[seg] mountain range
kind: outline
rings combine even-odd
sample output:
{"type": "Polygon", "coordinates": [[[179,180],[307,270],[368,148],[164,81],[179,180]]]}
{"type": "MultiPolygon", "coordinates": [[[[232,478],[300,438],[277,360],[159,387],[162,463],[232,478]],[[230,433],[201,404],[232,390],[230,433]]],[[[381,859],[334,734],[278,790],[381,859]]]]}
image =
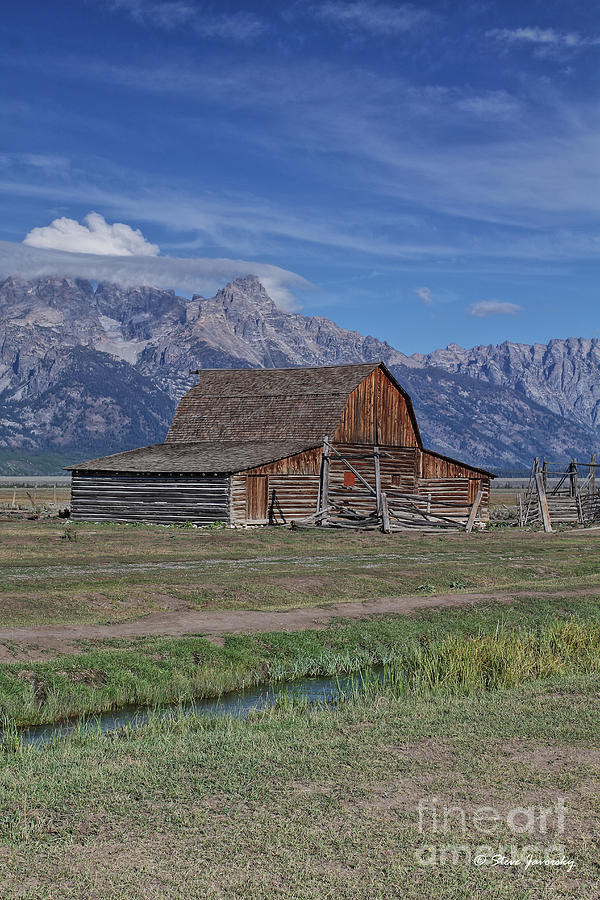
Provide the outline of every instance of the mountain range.
{"type": "Polygon", "coordinates": [[[0,283],[0,447],[8,451],[59,452],[73,461],[163,440],[177,400],[196,380],[189,369],[231,367],[240,368],[320,365],[383,360],[412,397],[426,444],[436,450],[500,472],[523,470],[535,455],[557,459],[584,458],[600,447],[600,340],[573,338],[532,345],[509,343],[464,349],[455,344],[428,354],[405,355],[386,342],[342,328],[326,318],[284,311],[271,299],[258,278],[249,275],[224,286],[212,299],[194,295],[191,299],[151,287],[123,288],[109,282],[95,285],[84,279],[45,277],[27,281],[13,276],[0,283]]]}

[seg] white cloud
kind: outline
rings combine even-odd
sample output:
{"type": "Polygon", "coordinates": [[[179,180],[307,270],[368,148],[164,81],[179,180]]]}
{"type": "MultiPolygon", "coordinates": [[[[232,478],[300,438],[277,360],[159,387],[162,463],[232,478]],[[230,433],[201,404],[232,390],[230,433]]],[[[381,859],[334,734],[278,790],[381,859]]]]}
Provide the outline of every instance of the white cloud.
{"type": "Polygon", "coordinates": [[[84,217],[82,224],[73,219],[62,217],[54,220],[47,226],[33,228],[25,237],[23,243],[29,246],[44,249],[60,250],[69,252],[115,256],[157,256],[160,252],[158,246],[147,241],[139,229],[133,229],[129,225],[121,223],[109,224],[99,213],[91,212],[84,217]]]}
{"type": "Polygon", "coordinates": [[[523,307],[510,302],[503,302],[490,300],[477,302],[471,306],[471,315],[478,317],[485,317],[493,315],[514,315],[523,310],[523,307]]]}
{"type": "Polygon", "coordinates": [[[214,39],[231,40],[243,43],[251,42],[265,32],[266,24],[255,16],[242,11],[229,14],[215,15],[210,8],[183,0],[109,0],[103,4],[110,12],[124,12],[136,23],[143,26],[170,31],[183,27],[191,28],[198,36],[214,39]]]}
{"type": "Polygon", "coordinates": [[[354,2],[339,2],[339,0],[330,0],[314,8],[317,17],[352,31],[364,31],[379,35],[388,35],[406,32],[430,17],[428,12],[407,4],[390,5],[386,4],[366,2],[366,0],[354,0],[354,2]]]}
{"type": "Polygon", "coordinates": [[[431,290],[427,287],[420,287],[415,289],[415,293],[420,297],[425,305],[433,305],[433,295],[431,290]]]}
{"type": "Polygon", "coordinates": [[[558,32],[551,28],[527,27],[514,29],[495,29],[487,32],[486,36],[509,43],[523,43],[541,46],[568,49],[575,49],[586,46],[599,45],[600,38],[585,37],[577,33],[569,32],[558,32]]]}
{"type": "Polygon", "coordinates": [[[23,244],[0,241],[0,278],[19,276],[27,279],[42,276],[80,277],[95,281],[107,280],[125,286],[151,285],[160,288],[171,288],[186,294],[197,293],[210,296],[227,281],[242,275],[253,274],[259,278],[272,298],[283,308],[291,309],[299,305],[294,292],[308,289],[313,286],[301,276],[293,272],[273,265],[240,259],[178,258],[164,256],[122,255],[109,256],[95,253],[67,252],[51,249],[41,249],[23,244]]]}
{"type": "Polygon", "coordinates": [[[153,26],[170,30],[186,24],[195,17],[196,13],[194,6],[189,3],[178,0],[171,0],[171,2],[162,2],[158,0],[154,2],[146,2],[146,0],[109,0],[104,4],[110,12],[124,11],[137,23],[146,26],[153,26]]]}

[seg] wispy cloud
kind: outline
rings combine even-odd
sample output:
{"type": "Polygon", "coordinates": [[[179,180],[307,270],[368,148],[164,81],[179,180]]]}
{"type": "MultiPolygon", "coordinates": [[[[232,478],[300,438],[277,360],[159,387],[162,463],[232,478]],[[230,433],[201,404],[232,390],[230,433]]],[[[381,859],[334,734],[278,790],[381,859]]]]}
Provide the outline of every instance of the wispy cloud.
{"type": "Polygon", "coordinates": [[[434,259],[456,265],[461,260],[512,259],[522,261],[543,260],[554,263],[574,259],[600,259],[600,242],[596,228],[520,229],[516,231],[495,226],[478,226],[476,239],[464,223],[455,223],[450,234],[443,234],[417,214],[406,215],[377,203],[361,205],[359,212],[349,207],[315,217],[314,207],[289,209],[262,195],[223,193],[218,195],[185,185],[147,180],[133,170],[111,166],[97,157],[87,167],[87,173],[72,177],[68,182],[62,178],[36,180],[22,177],[0,178],[0,190],[6,196],[43,200],[50,204],[71,204],[76,207],[92,206],[117,220],[157,224],[173,233],[173,242],[162,246],[174,253],[222,256],[278,257],[289,252],[290,246],[301,244],[305,254],[331,257],[332,252],[351,253],[358,263],[360,253],[399,265],[404,262],[434,259]]]}
{"type": "Polygon", "coordinates": [[[571,49],[571,50],[600,44],[600,38],[584,36],[575,32],[560,32],[550,28],[533,27],[532,26],[513,29],[494,29],[487,32],[486,36],[511,44],[526,44],[549,48],[571,49]]]}
{"type": "Polygon", "coordinates": [[[416,296],[419,296],[425,305],[433,305],[433,295],[431,289],[427,287],[420,287],[415,289],[416,296]]]}
{"type": "Polygon", "coordinates": [[[486,317],[494,315],[514,315],[523,310],[522,306],[509,302],[503,302],[492,300],[477,302],[471,306],[471,315],[477,317],[486,317]]]}
{"type": "Polygon", "coordinates": [[[33,228],[24,238],[23,243],[29,246],[44,249],[60,250],[75,253],[85,253],[114,256],[158,256],[160,247],[147,241],[141,231],[123,223],[109,224],[99,213],[91,212],[84,217],[82,224],[73,219],[62,217],[54,220],[47,226],[33,228]]]}
{"type": "Polygon", "coordinates": [[[186,2],[186,0],[105,0],[101,5],[110,12],[115,13],[121,12],[127,14],[131,20],[142,26],[170,31],[185,27],[189,28],[198,36],[213,39],[231,40],[241,43],[249,43],[260,37],[267,29],[267,24],[256,15],[243,11],[217,15],[208,5],[186,2]]]}
{"type": "MultiPolygon", "coordinates": [[[[73,202],[105,211],[121,221],[158,222],[178,233],[188,232],[189,248],[230,256],[286,253],[292,241],[305,241],[305,253],[333,247],[398,260],[426,258],[503,258],[551,260],[598,258],[600,249],[597,233],[598,195],[590,186],[596,184],[600,143],[600,116],[595,106],[582,100],[568,104],[536,83],[517,99],[507,92],[482,92],[429,85],[412,85],[397,77],[310,60],[290,60],[283,69],[267,57],[251,64],[241,60],[222,62],[215,58],[141,65],[102,65],[96,60],[62,60],[66,76],[118,84],[131,91],[193,99],[195,104],[227,110],[228,141],[255,144],[275,159],[287,154],[296,161],[300,179],[310,185],[319,171],[326,171],[329,184],[354,198],[346,204],[324,197],[316,207],[299,197],[286,207],[266,186],[255,195],[209,190],[201,176],[184,184],[171,177],[150,183],[132,170],[106,171],[106,161],[89,157],[62,178],[37,177],[32,168],[9,170],[0,187],[14,196],[46,197],[51,204],[73,202]],[[503,119],[492,113],[502,109],[503,119]]],[[[187,115],[171,119],[167,103],[156,126],[193,138],[205,119],[187,115]]]]}
{"type": "Polygon", "coordinates": [[[508,119],[515,118],[522,111],[522,104],[514,97],[504,90],[460,96],[455,99],[456,109],[476,118],[487,119],[508,119]]]}
{"type": "Polygon", "coordinates": [[[295,292],[311,288],[310,283],[296,273],[273,265],[240,259],[210,258],[183,259],[164,256],[110,256],[98,254],[42,249],[26,245],[0,241],[0,277],[18,276],[30,278],[46,275],[81,277],[96,281],[108,280],[126,286],[147,285],[178,290],[187,293],[198,292],[208,296],[227,281],[240,275],[253,274],[257,276],[275,301],[284,308],[294,308],[299,304],[295,292]]]}
{"type": "Polygon", "coordinates": [[[431,14],[426,10],[407,4],[402,3],[391,5],[363,0],[354,0],[354,2],[341,2],[341,0],[328,0],[314,7],[314,12],[318,18],[349,31],[358,32],[366,32],[376,35],[396,35],[410,30],[416,26],[431,18],[431,14]]]}

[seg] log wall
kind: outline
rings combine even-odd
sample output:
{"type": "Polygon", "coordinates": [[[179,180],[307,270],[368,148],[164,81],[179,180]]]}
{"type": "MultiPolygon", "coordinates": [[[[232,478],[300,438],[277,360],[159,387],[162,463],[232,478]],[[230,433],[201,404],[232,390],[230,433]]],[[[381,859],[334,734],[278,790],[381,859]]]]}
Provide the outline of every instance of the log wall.
{"type": "Polygon", "coordinates": [[[316,510],[319,481],[319,476],[269,476],[269,524],[285,524],[309,515],[316,510]]]}
{"type": "MultiPolygon", "coordinates": [[[[375,489],[375,467],[372,444],[352,444],[336,442],[333,445],[343,458],[332,452],[330,459],[329,484],[329,497],[334,500],[343,502],[357,512],[366,515],[376,510],[376,498],[357,477],[353,485],[344,485],[345,473],[349,471],[343,460],[347,460],[358,473],[375,489]]],[[[416,491],[417,475],[418,447],[407,447],[381,446],[380,451],[380,465],[381,489],[391,497],[396,492],[412,492],[416,491]]]]}
{"type": "Polygon", "coordinates": [[[99,473],[73,473],[71,495],[71,517],[75,520],[136,522],[140,521],[159,524],[174,524],[188,522],[203,525],[216,521],[229,522],[229,478],[225,476],[211,476],[187,474],[99,473]]]}
{"type": "Polygon", "coordinates": [[[419,478],[417,493],[422,495],[431,497],[431,511],[436,514],[454,519],[461,520],[466,518],[479,490],[483,491],[476,521],[487,521],[489,517],[489,505],[490,483],[489,477],[482,476],[477,478],[454,477],[450,478],[419,478]]]}

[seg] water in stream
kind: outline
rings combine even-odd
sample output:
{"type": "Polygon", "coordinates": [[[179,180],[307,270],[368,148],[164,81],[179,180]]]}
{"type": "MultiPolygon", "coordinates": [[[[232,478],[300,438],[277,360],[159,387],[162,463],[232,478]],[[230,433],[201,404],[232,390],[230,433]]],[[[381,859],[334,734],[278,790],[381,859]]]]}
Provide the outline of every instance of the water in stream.
{"type": "Polygon", "coordinates": [[[116,731],[124,727],[139,727],[151,717],[167,718],[177,714],[216,716],[227,715],[243,718],[253,711],[273,707],[279,699],[301,700],[309,704],[329,706],[335,705],[341,698],[362,688],[370,681],[383,679],[383,667],[372,669],[367,673],[356,673],[344,676],[312,677],[270,685],[264,685],[225,694],[218,698],[203,699],[158,707],[129,706],[84,718],[37,726],[30,726],[19,730],[19,734],[25,743],[39,745],[48,743],[57,737],[66,737],[78,729],[103,732],[116,731]]]}

